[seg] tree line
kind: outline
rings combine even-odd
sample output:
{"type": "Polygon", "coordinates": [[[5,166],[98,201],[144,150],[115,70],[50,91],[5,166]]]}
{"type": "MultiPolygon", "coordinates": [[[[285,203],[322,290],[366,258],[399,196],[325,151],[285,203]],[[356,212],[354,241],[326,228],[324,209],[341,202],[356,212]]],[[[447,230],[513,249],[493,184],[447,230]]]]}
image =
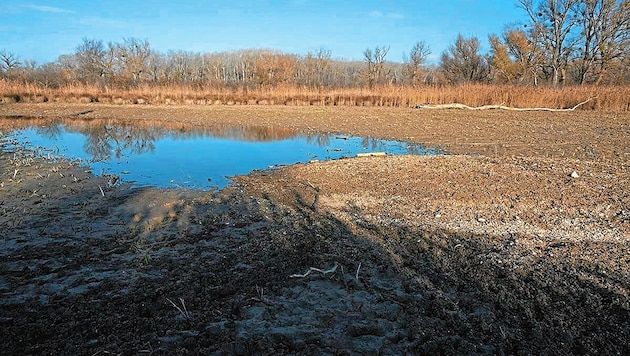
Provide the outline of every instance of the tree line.
{"type": "Polygon", "coordinates": [[[34,82],[47,87],[55,87],[77,82],[104,87],[131,87],[147,84],[163,85],[168,84],[219,87],[229,86],[251,88],[284,84],[313,87],[371,87],[381,84],[419,85],[474,82],[525,85],[546,85],[550,86],[592,84],[622,85],[630,83],[630,0],[516,0],[517,5],[524,11],[528,20],[523,24],[507,26],[503,33],[489,35],[490,51],[482,54],[480,39],[460,35],[441,55],[438,64],[428,65],[427,60],[432,51],[425,41],[418,41],[401,63],[388,61],[389,46],[378,46],[364,50],[362,62],[333,59],[330,51],[324,48],[302,55],[291,54],[269,49],[253,49],[214,53],[198,53],[183,51],[158,52],[152,49],[148,40],[131,37],[118,42],[104,43],[100,40],[84,38],[72,54],[61,55],[55,62],[37,65],[32,61],[21,61],[12,53],[6,50],[0,51],[0,76],[34,82]]]}

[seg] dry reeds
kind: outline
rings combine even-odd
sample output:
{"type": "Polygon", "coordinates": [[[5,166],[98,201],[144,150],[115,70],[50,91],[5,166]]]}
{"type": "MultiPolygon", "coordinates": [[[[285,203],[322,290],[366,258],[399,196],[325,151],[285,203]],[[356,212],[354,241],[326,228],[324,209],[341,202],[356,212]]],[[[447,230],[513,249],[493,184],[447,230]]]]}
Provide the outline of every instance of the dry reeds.
{"type": "Polygon", "coordinates": [[[500,105],[518,108],[541,107],[556,109],[569,108],[589,98],[598,97],[578,110],[630,111],[630,86],[572,86],[560,88],[478,84],[471,84],[409,87],[401,85],[383,85],[372,88],[315,88],[289,85],[265,86],[256,88],[187,86],[183,85],[142,85],[129,89],[112,88],[81,84],[72,84],[53,89],[31,83],[26,83],[4,79],[0,79],[0,102],[52,102],[83,103],[96,102],[112,104],[194,105],[301,105],[332,106],[376,106],[413,107],[424,104],[440,104],[461,103],[469,106],[500,105]]]}

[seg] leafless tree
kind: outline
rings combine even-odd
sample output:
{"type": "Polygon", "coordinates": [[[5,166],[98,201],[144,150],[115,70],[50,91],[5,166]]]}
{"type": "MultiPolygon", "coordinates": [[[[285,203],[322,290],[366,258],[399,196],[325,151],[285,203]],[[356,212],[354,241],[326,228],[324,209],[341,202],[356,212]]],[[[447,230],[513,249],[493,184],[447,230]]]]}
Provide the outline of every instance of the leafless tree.
{"type": "Polygon", "coordinates": [[[581,83],[593,82],[601,83],[607,70],[613,61],[619,61],[622,57],[627,56],[630,49],[630,0],[583,0],[578,3],[577,12],[581,29],[581,39],[575,61],[576,82],[581,83]]]}
{"type": "Polygon", "coordinates": [[[188,52],[180,51],[170,51],[166,57],[167,66],[168,66],[173,76],[175,81],[180,84],[185,84],[190,82],[194,79],[193,76],[193,54],[188,52]]]}
{"type": "Polygon", "coordinates": [[[424,77],[423,75],[424,70],[424,66],[428,56],[431,52],[429,45],[423,41],[418,41],[412,48],[408,58],[405,58],[404,70],[410,81],[412,85],[416,85],[420,83],[424,77]]]}
{"type": "Polygon", "coordinates": [[[449,81],[453,83],[470,82],[477,82],[487,80],[490,73],[490,67],[486,58],[479,53],[480,49],[479,40],[475,37],[469,38],[465,38],[460,34],[457,38],[455,43],[449,47],[447,51],[442,54],[441,59],[440,66],[449,81]]]}
{"type": "Polygon", "coordinates": [[[6,72],[8,72],[16,69],[19,68],[20,64],[21,64],[17,57],[14,53],[6,51],[7,50],[3,50],[1,51],[0,52],[0,70],[6,72]]]}
{"type": "Polygon", "coordinates": [[[543,68],[549,76],[552,86],[558,86],[566,77],[566,69],[579,41],[579,36],[576,32],[579,24],[579,18],[576,13],[579,4],[581,0],[541,0],[534,2],[534,0],[517,0],[517,4],[526,11],[531,23],[530,32],[531,38],[540,42],[544,50],[546,57],[546,62],[543,68]]]}
{"type": "Polygon", "coordinates": [[[331,51],[321,48],[316,52],[310,52],[302,58],[302,66],[303,68],[300,72],[300,76],[298,79],[300,83],[310,86],[320,87],[329,84],[327,78],[327,73],[330,65],[331,57],[331,51]]]}
{"type": "Polygon", "coordinates": [[[105,70],[106,66],[106,51],[102,41],[100,40],[84,38],[81,44],[77,46],[75,53],[76,63],[77,61],[76,76],[85,83],[97,84],[102,82],[106,74],[105,70]]]}
{"type": "Polygon", "coordinates": [[[150,83],[157,84],[166,82],[166,61],[163,55],[159,53],[152,51],[147,60],[146,66],[148,79],[150,83]]]}
{"type": "Polygon", "coordinates": [[[64,84],[63,80],[62,69],[58,62],[49,62],[51,63],[46,63],[37,68],[37,70],[34,74],[36,82],[46,88],[56,88],[64,84]]]}
{"type": "Polygon", "coordinates": [[[390,47],[388,46],[376,46],[373,52],[369,47],[363,52],[364,60],[367,65],[365,73],[369,88],[372,88],[374,84],[386,81],[389,74],[386,70],[385,65],[385,59],[389,51],[390,47]]]}
{"type": "Polygon", "coordinates": [[[131,37],[133,38],[125,38],[122,43],[110,44],[110,49],[112,49],[114,63],[112,64],[116,67],[118,74],[122,76],[127,83],[134,86],[138,85],[143,75],[146,71],[147,61],[151,53],[150,45],[148,40],[141,40],[131,37]]]}

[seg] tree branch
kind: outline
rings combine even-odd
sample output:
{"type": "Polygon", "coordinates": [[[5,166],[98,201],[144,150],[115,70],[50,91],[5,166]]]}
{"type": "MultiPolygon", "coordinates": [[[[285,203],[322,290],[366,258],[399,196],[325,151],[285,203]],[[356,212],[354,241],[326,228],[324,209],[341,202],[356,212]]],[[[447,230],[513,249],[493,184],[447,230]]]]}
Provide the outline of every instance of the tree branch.
{"type": "Polygon", "coordinates": [[[543,107],[531,108],[518,108],[510,107],[502,105],[487,105],[476,107],[474,107],[459,103],[444,104],[430,105],[418,105],[414,108],[425,109],[457,109],[480,110],[499,109],[503,110],[518,111],[539,111],[562,112],[573,111],[579,107],[587,103],[592,100],[598,97],[592,97],[581,102],[570,108],[560,109],[556,109],[543,107]]]}

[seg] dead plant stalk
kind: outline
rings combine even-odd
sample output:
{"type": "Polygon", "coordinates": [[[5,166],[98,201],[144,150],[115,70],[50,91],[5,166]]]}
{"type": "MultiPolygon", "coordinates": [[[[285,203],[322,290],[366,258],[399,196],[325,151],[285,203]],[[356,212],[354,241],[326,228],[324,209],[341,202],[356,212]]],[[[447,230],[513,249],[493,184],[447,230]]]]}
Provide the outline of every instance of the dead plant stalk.
{"type": "Polygon", "coordinates": [[[178,305],[170,299],[168,297],[167,299],[171,304],[174,308],[175,308],[183,315],[186,320],[192,319],[192,315],[187,309],[183,298],[180,297],[179,300],[181,306],[178,305]]]}

